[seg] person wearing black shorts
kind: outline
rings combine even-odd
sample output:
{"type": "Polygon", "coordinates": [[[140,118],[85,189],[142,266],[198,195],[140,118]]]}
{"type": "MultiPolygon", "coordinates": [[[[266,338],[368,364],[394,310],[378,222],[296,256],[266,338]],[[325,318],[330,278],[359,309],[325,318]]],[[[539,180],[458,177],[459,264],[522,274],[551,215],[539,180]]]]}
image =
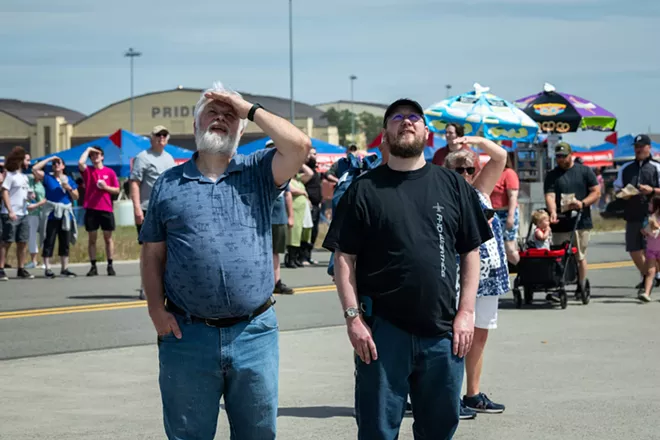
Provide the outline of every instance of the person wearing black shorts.
{"type": "MultiPolygon", "coordinates": [[[[635,160],[625,164],[619,169],[617,178],[613,184],[614,188],[617,193],[628,186],[632,186],[638,190],[638,194],[625,199],[624,219],[626,223],[625,243],[626,249],[641,275],[641,282],[634,287],[638,289],[643,289],[646,270],[645,250],[646,242],[642,232],[648,217],[649,202],[655,196],[660,195],[660,163],[654,160],[651,154],[651,138],[647,135],[641,134],[634,137],[634,144],[635,160]]],[[[656,287],[660,284],[656,279],[656,287]]]]}
{"type": "Polygon", "coordinates": [[[85,211],[84,220],[86,231],[90,232],[99,230],[111,232],[116,229],[114,214],[113,212],[102,211],[98,210],[89,209],[85,211]]]}
{"type": "Polygon", "coordinates": [[[120,188],[116,173],[110,168],[103,165],[104,154],[101,148],[93,146],[88,148],[80,157],[78,164],[86,189],[84,203],[85,212],[84,223],[89,236],[88,249],[91,267],[86,276],[98,276],[98,271],[96,264],[96,250],[97,232],[99,228],[103,231],[107,261],[107,275],[112,276],[116,275],[112,262],[114,251],[114,245],[112,236],[115,226],[112,197],[120,194],[120,188]],[[88,159],[92,162],[93,166],[87,167],[88,159]]]}

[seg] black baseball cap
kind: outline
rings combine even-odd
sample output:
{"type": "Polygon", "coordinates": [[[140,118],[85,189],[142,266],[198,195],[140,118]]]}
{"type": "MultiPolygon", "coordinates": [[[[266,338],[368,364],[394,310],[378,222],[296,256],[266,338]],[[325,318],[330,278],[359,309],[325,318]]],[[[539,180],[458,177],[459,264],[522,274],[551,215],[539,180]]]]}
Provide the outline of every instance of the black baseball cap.
{"type": "Polygon", "coordinates": [[[638,134],[634,139],[634,144],[637,145],[649,145],[651,144],[651,140],[649,136],[645,134],[638,134]]]}
{"type": "Polygon", "coordinates": [[[398,107],[404,106],[408,106],[413,108],[423,119],[426,126],[426,120],[424,117],[424,111],[421,105],[416,101],[407,98],[403,98],[395,101],[389,105],[385,113],[383,121],[383,127],[387,127],[387,122],[389,118],[394,112],[398,107]]]}

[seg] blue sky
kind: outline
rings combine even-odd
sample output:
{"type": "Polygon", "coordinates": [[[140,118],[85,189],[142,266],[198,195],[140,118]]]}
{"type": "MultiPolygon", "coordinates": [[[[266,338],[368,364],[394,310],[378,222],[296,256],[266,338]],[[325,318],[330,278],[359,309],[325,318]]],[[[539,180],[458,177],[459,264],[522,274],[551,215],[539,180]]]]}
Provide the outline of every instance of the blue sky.
{"type": "MultiPolygon", "coordinates": [[[[434,0],[294,0],[295,99],[312,104],[350,98],[350,74],[356,74],[355,100],[386,103],[403,96],[412,97],[426,106],[445,97],[445,83],[457,93],[469,90],[475,81],[490,87],[494,93],[511,100],[540,91],[546,80],[561,90],[587,98],[615,113],[619,117],[619,132],[660,131],[660,2],[653,0],[434,0]]],[[[129,95],[129,67],[122,53],[131,46],[144,53],[135,63],[135,94],[183,86],[203,88],[217,79],[242,92],[289,97],[288,22],[288,0],[199,1],[161,0],[115,0],[109,3],[85,0],[1,0],[0,5],[0,97],[39,101],[65,106],[88,114],[129,95]]],[[[598,143],[605,135],[577,136],[577,142],[598,143]]]]}

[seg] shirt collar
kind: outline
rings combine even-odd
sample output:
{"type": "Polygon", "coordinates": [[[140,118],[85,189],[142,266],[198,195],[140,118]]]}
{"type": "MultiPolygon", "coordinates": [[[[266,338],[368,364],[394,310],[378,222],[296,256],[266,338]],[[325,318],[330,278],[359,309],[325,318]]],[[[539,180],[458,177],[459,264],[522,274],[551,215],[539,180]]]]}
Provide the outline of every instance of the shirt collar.
{"type": "MultiPolygon", "coordinates": [[[[190,180],[206,181],[210,181],[210,179],[206,178],[199,170],[196,165],[196,160],[198,156],[198,152],[195,152],[190,160],[184,164],[183,173],[183,177],[190,180]]],[[[245,165],[245,156],[235,154],[232,158],[226,170],[218,180],[221,181],[223,177],[231,173],[242,171],[245,165]]]]}

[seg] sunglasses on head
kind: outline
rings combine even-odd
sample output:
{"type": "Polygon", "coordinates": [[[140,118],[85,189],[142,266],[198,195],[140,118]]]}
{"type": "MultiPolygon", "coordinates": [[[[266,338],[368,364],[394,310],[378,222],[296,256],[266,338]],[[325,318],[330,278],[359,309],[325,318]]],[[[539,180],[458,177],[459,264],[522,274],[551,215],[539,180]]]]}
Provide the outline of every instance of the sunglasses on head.
{"type": "Polygon", "coordinates": [[[462,175],[463,173],[467,172],[468,175],[472,175],[475,173],[476,169],[475,167],[457,167],[453,169],[457,172],[457,173],[462,175]]]}
{"type": "Polygon", "coordinates": [[[413,113],[408,115],[401,114],[397,114],[393,115],[390,119],[390,121],[397,122],[401,122],[405,119],[408,119],[411,123],[415,123],[419,121],[423,118],[420,114],[413,113]]]}

